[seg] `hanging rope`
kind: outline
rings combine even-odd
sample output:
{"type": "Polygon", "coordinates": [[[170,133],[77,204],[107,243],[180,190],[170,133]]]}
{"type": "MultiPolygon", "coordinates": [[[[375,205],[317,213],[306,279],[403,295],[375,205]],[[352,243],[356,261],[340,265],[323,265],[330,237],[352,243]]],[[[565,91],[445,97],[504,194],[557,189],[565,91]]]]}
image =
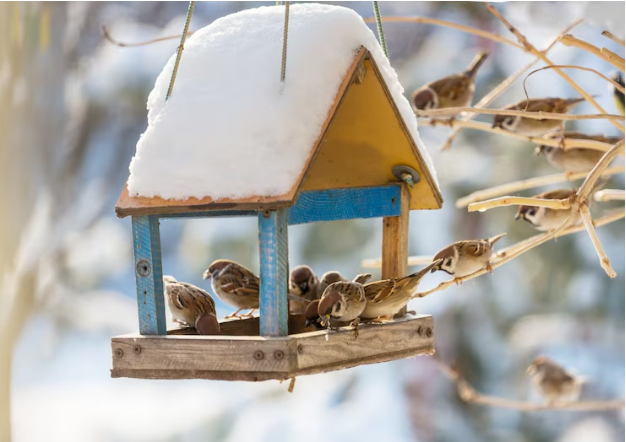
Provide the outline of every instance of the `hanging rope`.
{"type": "Polygon", "coordinates": [[[286,69],[287,47],[288,34],[289,12],[290,1],[285,1],[285,15],[284,28],[283,41],[282,56],[281,75],[280,79],[281,83],[284,83],[286,69]]]}
{"type": "Polygon", "coordinates": [[[382,25],[382,21],[379,8],[378,1],[373,1],[373,7],[375,15],[378,33],[381,46],[385,55],[389,58],[389,56],[386,44],[383,27],[382,25]]]}
{"type": "Polygon", "coordinates": [[[185,23],[179,46],[178,45],[176,59],[166,96],[166,101],[168,100],[172,92],[177,73],[177,72],[184,47],[184,45],[188,31],[191,18],[195,5],[195,1],[190,1],[188,9],[185,23]]]}

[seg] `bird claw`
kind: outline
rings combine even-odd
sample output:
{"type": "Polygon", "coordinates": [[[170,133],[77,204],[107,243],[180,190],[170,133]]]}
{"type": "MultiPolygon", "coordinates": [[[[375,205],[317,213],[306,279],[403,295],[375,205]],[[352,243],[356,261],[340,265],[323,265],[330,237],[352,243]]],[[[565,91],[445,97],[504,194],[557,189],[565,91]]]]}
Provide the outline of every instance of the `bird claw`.
{"type": "Polygon", "coordinates": [[[257,309],[251,309],[249,312],[243,315],[238,316],[243,319],[244,318],[251,318],[255,317],[253,315],[256,310],[257,309]]]}
{"type": "Polygon", "coordinates": [[[456,285],[461,285],[463,282],[462,278],[455,277],[454,280],[453,280],[456,285]]]}
{"type": "Polygon", "coordinates": [[[359,324],[359,320],[358,318],[354,320],[351,325],[354,327],[354,335],[355,341],[358,337],[359,333],[358,328],[359,324]]]}
{"type": "Polygon", "coordinates": [[[490,263],[491,262],[487,262],[486,269],[489,273],[493,274],[493,268],[490,263]]]}

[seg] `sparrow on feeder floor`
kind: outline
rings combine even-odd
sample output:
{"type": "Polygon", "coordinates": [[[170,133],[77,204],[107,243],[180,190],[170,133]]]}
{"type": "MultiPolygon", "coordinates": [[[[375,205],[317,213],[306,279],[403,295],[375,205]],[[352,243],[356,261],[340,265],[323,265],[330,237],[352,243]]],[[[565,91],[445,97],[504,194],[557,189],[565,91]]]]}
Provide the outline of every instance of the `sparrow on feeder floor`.
{"type": "Polygon", "coordinates": [[[213,262],[203,274],[204,279],[211,279],[212,288],[219,298],[227,304],[238,309],[238,310],[225,318],[234,318],[252,317],[253,312],[259,308],[259,300],[260,282],[258,277],[248,269],[237,263],[226,259],[220,259],[213,262]],[[238,315],[239,311],[248,309],[251,311],[244,315],[238,315]]]}
{"type": "Polygon", "coordinates": [[[471,64],[464,72],[446,77],[427,84],[418,89],[413,93],[411,101],[414,110],[427,110],[448,108],[455,107],[470,107],[475,88],[474,84],[477,71],[489,55],[489,52],[482,52],[475,57],[471,64]]]}
{"type": "Polygon", "coordinates": [[[318,298],[320,298],[327,287],[331,284],[337,282],[341,282],[348,281],[337,271],[330,271],[323,274],[320,280],[318,287],[318,298]]]}
{"type": "MultiPolygon", "coordinates": [[[[605,153],[605,152],[598,150],[580,147],[570,147],[566,148],[541,145],[535,149],[535,155],[543,155],[550,164],[555,167],[566,172],[584,172],[592,170],[605,153]]],[[[543,138],[556,139],[581,139],[592,140],[607,143],[613,145],[620,141],[622,137],[607,137],[599,135],[587,135],[582,133],[569,131],[564,133],[556,133],[547,135],[543,138]]]]}
{"type": "MultiPolygon", "coordinates": [[[[549,133],[557,131],[562,131],[564,127],[564,120],[542,119],[541,120],[509,115],[495,115],[493,126],[524,136],[533,137],[542,136],[549,133]]],[[[517,110],[531,112],[558,113],[560,114],[568,112],[571,108],[585,100],[584,98],[567,99],[555,98],[539,98],[537,99],[523,100],[503,108],[503,110],[517,110]]]]}
{"type": "Polygon", "coordinates": [[[352,282],[336,282],[329,285],[325,290],[318,304],[318,313],[322,321],[323,325],[331,326],[331,321],[344,322],[348,322],[353,321],[355,328],[355,339],[358,335],[358,319],[365,308],[366,304],[365,294],[363,286],[371,277],[371,274],[358,274],[352,282]]]}
{"type": "Polygon", "coordinates": [[[538,391],[549,404],[554,404],[558,402],[577,401],[584,379],[569,372],[553,361],[543,356],[538,356],[527,369],[527,374],[532,377],[533,383],[538,391]]]}
{"type": "MultiPolygon", "coordinates": [[[[289,284],[289,290],[290,294],[296,295],[309,301],[313,301],[319,298],[319,288],[320,282],[309,266],[302,265],[293,269],[290,275],[289,284]]],[[[290,314],[303,314],[307,305],[289,300],[289,310],[290,314]]]]}
{"type": "Polygon", "coordinates": [[[442,260],[438,259],[419,271],[410,275],[404,277],[373,282],[364,285],[365,297],[367,302],[364,310],[360,317],[363,319],[374,319],[379,318],[391,320],[395,314],[408,304],[417,290],[418,285],[421,279],[432,269],[437,265],[441,264],[442,260]]]}
{"type": "MultiPolygon", "coordinates": [[[[565,220],[569,217],[571,211],[569,209],[559,210],[545,207],[529,206],[521,205],[518,209],[515,220],[523,219],[532,225],[536,230],[543,231],[548,231],[553,230],[562,225],[565,220]]],[[[534,198],[547,199],[567,199],[576,194],[577,189],[555,189],[534,196],[534,198]]],[[[580,215],[577,215],[572,225],[580,222],[580,215]]]]}
{"type": "Polygon", "coordinates": [[[491,273],[493,272],[489,261],[493,254],[493,247],[496,242],[507,234],[503,233],[488,239],[459,241],[454,243],[438,252],[433,258],[433,261],[442,260],[439,264],[435,265],[430,272],[441,270],[453,276],[456,283],[462,283],[461,278],[467,276],[485,268],[491,273]]]}
{"type": "Polygon", "coordinates": [[[165,275],[163,279],[167,303],[172,316],[173,321],[185,326],[195,327],[198,332],[203,335],[215,335],[220,334],[220,328],[216,316],[215,303],[210,294],[198,287],[184,282],[179,282],[171,276],[165,275]]]}

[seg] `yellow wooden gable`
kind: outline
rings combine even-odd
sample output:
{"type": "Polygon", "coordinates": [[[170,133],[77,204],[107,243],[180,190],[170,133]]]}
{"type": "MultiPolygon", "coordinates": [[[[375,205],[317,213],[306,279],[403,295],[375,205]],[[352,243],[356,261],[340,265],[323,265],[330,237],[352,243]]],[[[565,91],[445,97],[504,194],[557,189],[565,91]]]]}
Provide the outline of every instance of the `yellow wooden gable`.
{"type": "Polygon", "coordinates": [[[269,197],[261,195],[237,199],[190,198],[186,200],[168,200],[157,197],[150,198],[130,196],[126,187],[116,204],[116,213],[121,217],[129,215],[161,214],[218,210],[259,210],[288,207],[294,204],[300,191],[375,186],[398,182],[392,171],[393,167],[399,165],[407,166],[417,171],[422,179],[411,190],[410,210],[441,208],[443,200],[435,182],[401,116],[375,61],[367,49],[362,48],[344,77],[315,145],[299,177],[290,191],[283,195],[269,197]]]}

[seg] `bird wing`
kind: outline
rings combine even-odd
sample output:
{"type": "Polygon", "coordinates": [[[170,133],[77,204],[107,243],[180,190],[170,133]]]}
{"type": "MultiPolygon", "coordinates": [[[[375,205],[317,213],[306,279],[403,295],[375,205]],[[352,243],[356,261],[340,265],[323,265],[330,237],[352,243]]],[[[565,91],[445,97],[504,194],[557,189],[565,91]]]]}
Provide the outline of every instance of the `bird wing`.
{"type": "Polygon", "coordinates": [[[565,199],[570,197],[577,192],[577,189],[557,189],[544,192],[536,196],[537,198],[548,199],[565,199]]]}
{"type": "Polygon", "coordinates": [[[461,246],[461,255],[463,254],[477,256],[481,256],[487,251],[488,247],[486,241],[482,240],[477,240],[475,241],[465,241],[461,246]]]}
{"type": "Polygon", "coordinates": [[[395,280],[383,280],[374,282],[364,285],[365,298],[368,302],[372,302],[376,304],[381,302],[389,297],[393,291],[396,284],[395,280]]]}
{"type": "Polygon", "coordinates": [[[219,280],[221,288],[224,292],[242,296],[258,297],[260,290],[260,282],[258,277],[253,273],[244,267],[237,264],[231,264],[222,271],[219,276],[219,280]]]}
{"type": "Polygon", "coordinates": [[[197,313],[206,313],[215,314],[215,303],[211,296],[204,290],[191,284],[179,282],[180,283],[168,284],[168,294],[175,307],[182,310],[185,309],[197,309],[197,313]]]}

